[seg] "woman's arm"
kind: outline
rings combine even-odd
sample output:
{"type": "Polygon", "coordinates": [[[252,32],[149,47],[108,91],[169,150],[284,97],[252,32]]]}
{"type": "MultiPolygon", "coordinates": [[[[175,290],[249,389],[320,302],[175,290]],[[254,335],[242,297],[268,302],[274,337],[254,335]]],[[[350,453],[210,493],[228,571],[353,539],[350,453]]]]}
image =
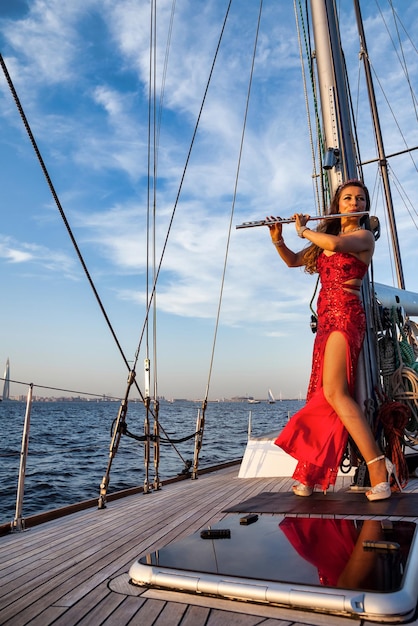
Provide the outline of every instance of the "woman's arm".
{"type": "Polygon", "coordinates": [[[343,253],[350,254],[356,257],[368,266],[371,261],[374,252],[375,240],[373,235],[370,231],[361,229],[344,234],[336,235],[327,234],[310,230],[305,228],[302,233],[302,237],[317,245],[327,253],[327,251],[331,254],[338,252],[343,253]]]}
{"type": "Polygon", "coordinates": [[[367,230],[357,228],[350,232],[344,234],[334,235],[311,230],[306,225],[309,219],[309,215],[297,214],[295,216],[296,228],[298,235],[325,250],[331,252],[340,252],[353,254],[367,264],[370,262],[374,251],[375,241],[373,234],[367,230]]]}
{"type": "Polygon", "coordinates": [[[282,224],[278,223],[273,223],[268,225],[272,241],[278,252],[281,258],[286,264],[289,267],[299,267],[303,265],[303,259],[304,251],[294,252],[287,247],[282,236],[282,224]]]}
{"type": "Polygon", "coordinates": [[[321,248],[332,252],[357,253],[374,250],[374,238],[372,233],[367,230],[359,230],[349,234],[333,235],[310,230],[308,227],[302,234],[303,238],[317,245],[321,248]]]}

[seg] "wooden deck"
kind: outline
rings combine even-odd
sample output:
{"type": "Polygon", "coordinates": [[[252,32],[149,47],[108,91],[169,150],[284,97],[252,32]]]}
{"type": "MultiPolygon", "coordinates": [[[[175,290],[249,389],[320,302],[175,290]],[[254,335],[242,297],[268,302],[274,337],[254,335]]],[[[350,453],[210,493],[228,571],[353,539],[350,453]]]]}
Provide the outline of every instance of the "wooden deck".
{"type": "MultiPolygon", "coordinates": [[[[145,495],[139,494],[110,502],[106,510],[89,509],[16,533],[0,538],[0,624],[14,626],[30,624],[34,626],[110,625],[173,626],[221,626],[238,624],[245,626],[301,625],[334,626],[368,623],[359,620],[293,610],[135,587],[129,584],[128,571],[132,563],[140,556],[216,522],[225,517],[224,509],[263,491],[288,491],[293,483],[292,479],[237,479],[238,467],[232,467],[203,475],[196,481],[183,481],[164,486],[161,491],[145,495]]],[[[341,478],[337,484],[336,489],[346,488],[349,478],[341,478]]],[[[418,491],[417,481],[412,480],[406,491],[418,491]]]]}

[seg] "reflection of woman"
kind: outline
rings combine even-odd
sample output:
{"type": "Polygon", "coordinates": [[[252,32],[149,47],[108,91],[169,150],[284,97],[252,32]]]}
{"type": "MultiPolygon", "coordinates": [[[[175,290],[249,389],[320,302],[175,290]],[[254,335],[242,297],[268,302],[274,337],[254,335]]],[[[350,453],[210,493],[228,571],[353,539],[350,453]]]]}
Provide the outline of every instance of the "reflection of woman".
{"type": "MultiPolygon", "coordinates": [[[[296,551],[307,561],[317,568],[320,585],[352,589],[376,589],[376,583],[381,582],[376,568],[378,561],[383,556],[376,550],[365,550],[362,542],[378,542],[386,539],[379,520],[366,520],[359,522],[343,519],[294,518],[287,516],[280,524],[280,528],[296,551]]],[[[393,583],[399,582],[398,578],[400,574],[399,563],[406,561],[406,556],[400,551],[388,551],[384,558],[391,558],[391,573],[390,577],[393,583]],[[395,564],[397,560],[398,570],[395,564]]],[[[411,538],[407,532],[400,538],[410,544],[411,538]]]]}
{"type": "Polygon", "coordinates": [[[394,470],[392,463],[381,454],[365,417],[353,397],[356,368],[365,333],[365,315],[359,296],[361,282],[368,269],[374,250],[374,235],[360,226],[360,216],[350,214],[370,210],[368,189],[359,181],[352,179],[339,187],[331,205],[330,214],[344,213],[346,217],[324,220],[317,230],[313,231],[306,226],[310,216],[295,214],[296,228],[299,236],[312,244],[295,254],[284,243],[281,223],[269,224],[272,241],[283,261],[290,267],[304,266],[308,273],[318,272],[321,280],[321,290],[317,302],[318,325],[313,354],[312,372],[305,407],[292,417],[275,442],[298,461],[293,477],[300,482],[292,488],[298,496],[310,496],[316,485],[325,491],[335,482],[339,465],[350,434],[368,466],[372,488],[366,494],[369,500],[379,500],[389,498],[391,494],[389,479],[394,470]]]}

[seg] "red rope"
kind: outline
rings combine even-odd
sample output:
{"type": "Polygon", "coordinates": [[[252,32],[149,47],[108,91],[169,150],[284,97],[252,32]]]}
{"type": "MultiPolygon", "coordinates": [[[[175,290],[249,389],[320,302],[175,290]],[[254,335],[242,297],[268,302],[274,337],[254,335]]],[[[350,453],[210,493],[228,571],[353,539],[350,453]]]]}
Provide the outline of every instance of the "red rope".
{"type": "MultiPolygon", "coordinates": [[[[392,460],[397,470],[398,478],[402,488],[406,486],[409,476],[409,472],[405,456],[402,449],[403,433],[411,416],[411,412],[408,406],[399,402],[393,401],[386,399],[379,408],[377,416],[383,426],[386,443],[385,455],[392,460]]],[[[395,480],[391,490],[398,490],[395,480]]]]}

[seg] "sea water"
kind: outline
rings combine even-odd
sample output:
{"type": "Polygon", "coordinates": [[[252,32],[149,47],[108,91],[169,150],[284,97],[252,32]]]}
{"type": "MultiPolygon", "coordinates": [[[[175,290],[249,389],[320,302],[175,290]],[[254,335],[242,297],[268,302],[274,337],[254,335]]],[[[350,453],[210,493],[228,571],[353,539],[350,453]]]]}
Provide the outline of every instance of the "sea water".
{"type": "MultiPolygon", "coordinates": [[[[34,402],[31,409],[29,441],[22,516],[25,517],[99,496],[99,487],[108,465],[112,426],[119,413],[119,402],[57,401],[53,402],[34,402]]],[[[247,442],[249,417],[251,412],[252,434],[257,435],[276,429],[280,431],[290,416],[303,405],[299,400],[284,400],[269,405],[267,401],[254,404],[243,402],[209,402],[206,410],[203,443],[199,458],[199,467],[203,468],[242,457],[247,442]]],[[[12,521],[15,515],[16,498],[26,403],[17,401],[0,402],[0,425],[3,441],[0,452],[0,524],[12,521]]],[[[108,493],[131,487],[142,486],[144,482],[144,444],[124,434],[112,463],[108,493]]],[[[197,416],[201,405],[196,402],[177,400],[173,402],[161,402],[159,412],[162,439],[177,440],[195,434],[197,416]]],[[[187,461],[193,461],[194,437],[184,442],[161,445],[159,471],[161,481],[183,473],[187,461]]],[[[142,403],[130,402],[126,418],[127,430],[134,435],[143,436],[145,411],[142,403]]],[[[153,452],[151,444],[149,479],[152,484],[154,478],[153,452]]],[[[150,415],[151,433],[154,419],[150,415]]]]}

